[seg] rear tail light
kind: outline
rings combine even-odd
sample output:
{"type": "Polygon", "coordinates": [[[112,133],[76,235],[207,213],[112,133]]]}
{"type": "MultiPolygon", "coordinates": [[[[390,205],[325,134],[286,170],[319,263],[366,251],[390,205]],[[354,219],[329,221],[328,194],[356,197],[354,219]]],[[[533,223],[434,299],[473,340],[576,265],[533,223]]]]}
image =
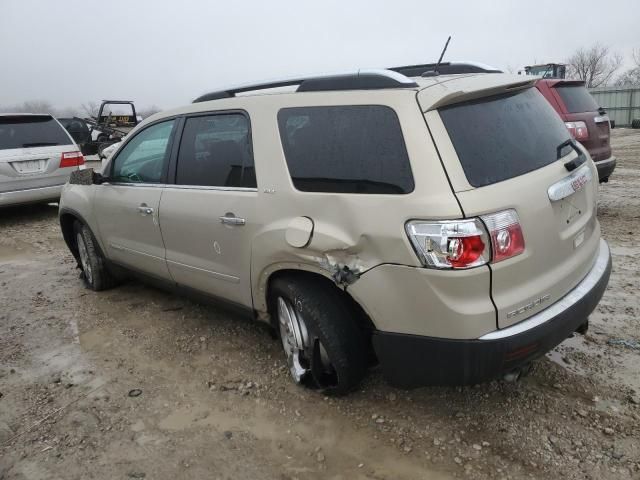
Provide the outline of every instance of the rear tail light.
{"type": "Polygon", "coordinates": [[[577,140],[588,140],[589,136],[588,130],[585,122],[579,121],[573,122],[565,122],[565,124],[573,138],[577,140]]]}
{"type": "Polygon", "coordinates": [[[484,227],[479,219],[431,222],[411,221],[406,224],[406,231],[415,249],[423,264],[427,267],[442,269],[454,268],[458,269],[469,268],[486,264],[490,258],[489,238],[484,227]]]}
{"type": "Polygon", "coordinates": [[[523,233],[520,225],[518,216],[515,210],[511,209],[481,217],[488,229],[491,240],[492,252],[492,263],[496,263],[503,260],[519,255],[524,251],[525,245],[523,233]]]}
{"type": "Polygon", "coordinates": [[[417,254],[425,267],[439,269],[465,269],[484,265],[490,262],[495,263],[520,254],[524,251],[524,238],[515,209],[470,219],[447,221],[411,221],[406,224],[406,232],[417,254]]]}
{"type": "Polygon", "coordinates": [[[85,161],[83,156],[81,152],[77,151],[69,152],[62,153],[60,161],[60,168],[64,168],[84,165],[85,161]]]}

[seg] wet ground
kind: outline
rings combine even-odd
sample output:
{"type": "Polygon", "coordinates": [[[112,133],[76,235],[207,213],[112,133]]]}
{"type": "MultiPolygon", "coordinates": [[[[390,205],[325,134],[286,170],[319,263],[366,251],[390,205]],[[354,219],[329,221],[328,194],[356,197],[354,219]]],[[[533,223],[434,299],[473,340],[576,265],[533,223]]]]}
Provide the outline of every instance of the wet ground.
{"type": "Polygon", "coordinates": [[[336,400],[295,386],[289,380],[280,347],[264,327],[210,306],[202,306],[135,282],[98,294],[85,289],[59,232],[55,206],[26,207],[0,211],[0,479],[187,478],[226,479],[350,479],[547,478],[582,479],[640,478],[640,272],[638,267],[640,214],[640,131],[614,130],[614,149],[620,163],[610,182],[601,186],[599,214],[604,237],[611,243],[614,264],[611,282],[585,336],[576,335],[535,364],[531,374],[516,384],[496,382],[471,388],[424,388],[408,392],[391,388],[382,381],[379,371],[372,371],[358,392],[336,400]]]}

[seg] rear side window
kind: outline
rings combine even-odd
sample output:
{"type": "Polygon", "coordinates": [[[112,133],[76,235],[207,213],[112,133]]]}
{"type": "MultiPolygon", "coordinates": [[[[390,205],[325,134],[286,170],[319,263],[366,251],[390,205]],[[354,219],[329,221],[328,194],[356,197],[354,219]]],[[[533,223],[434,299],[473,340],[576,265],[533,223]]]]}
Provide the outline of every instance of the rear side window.
{"type": "Polygon", "coordinates": [[[556,112],[537,89],[530,88],[524,91],[506,95],[496,96],[443,108],[439,112],[453,144],[469,183],[475,187],[481,187],[519,176],[557,161],[557,147],[570,138],[568,130],[556,112]]]}
{"type": "Polygon", "coordinates": [[[0,115],[0,150],[7,149],[67,145],[73,144],[65,130],[49,115],[20,115],[4,116],[0,115]]]}
{"type": "Polygon", "coordinates": [[[256,178],[250,140],[250,128],[249,119],[243,113],[227,113],[186,118],[179,151],[176,178],[176,183],[183,185],[256,188],[256,178]]]}
{"type": "Polygon", "coordinates": [[[594,112],[598,111],[599,106],[591,95],[584,86],[578,85],[558,85],[555,88],[564,103],[568,113],[573,113],[594,112]]]}
{"type": "Polygon", "coordinates": [[[397,115],[391,108],[384,106],[331,106],[325,107],[283,108],[278,114],[279,129],[289,171],[295,188],[301,191],[370,194],[405,194],[414,190],[414,182],[407,152],[397,115]]]}

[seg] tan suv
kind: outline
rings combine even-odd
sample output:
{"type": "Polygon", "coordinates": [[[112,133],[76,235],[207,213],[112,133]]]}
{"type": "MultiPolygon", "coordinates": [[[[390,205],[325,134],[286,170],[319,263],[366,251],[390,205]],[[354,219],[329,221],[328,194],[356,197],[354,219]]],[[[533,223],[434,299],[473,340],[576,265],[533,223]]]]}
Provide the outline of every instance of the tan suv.
{"type": "Polygon", "coordinates": [[[64,189],[60,205],[60,220],[65,240],[76,258],[88,287],[98,291],[113,286],[124,272],[132,272],[183,292],[195,292],[233,305],[278,329],[293,380],[336,394],[354,389],[370,365],[378,363],[389,382],[402,387],[436,384],[471,384],[503,376],[513,377],[575,331],[583,331],[607,284],[612,263],[596,217],[597,171],[586,150],[571,139],[565,125],[529,79],[497,73],[407,76],[415,67],[300,79],[231,89],[205,95],[188,106],[155,115],[137,126],[98,174],[89,170],[78,173],[64,189]]]}

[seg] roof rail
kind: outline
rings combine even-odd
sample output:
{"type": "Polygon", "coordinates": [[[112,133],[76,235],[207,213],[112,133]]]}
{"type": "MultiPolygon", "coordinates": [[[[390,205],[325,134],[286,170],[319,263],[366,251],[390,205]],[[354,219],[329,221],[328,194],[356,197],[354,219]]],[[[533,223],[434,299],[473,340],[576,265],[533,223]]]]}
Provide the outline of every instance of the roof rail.
{"type": "Polygon", "coordinates": [[[233,97],[239,93],[298,85],[297,92],[331,91],[342,90],[364,90],[394,88],[413,88],[419,86],[400,72],[384,70],[360,70],[350,73],[332,75],[316,76],[282,80],[265,83],[252,84],[229,88],[205,94],[195,99],[193,103],[233,97]]]}
{"type": "MultiPolygon", "coordinates": [[[[438,73],[443,75],[452,74],[477,73],[503,73],[502,71],[488,65],[472,62],[443,62],[438,65],[438,73]]],[[[408,77],[419,77],[428,72],[433,72],[437,64],[435,63],[431,63],[429,64],[413,65],[388,68],[391,70],[402,74],[408,77]]]]}

